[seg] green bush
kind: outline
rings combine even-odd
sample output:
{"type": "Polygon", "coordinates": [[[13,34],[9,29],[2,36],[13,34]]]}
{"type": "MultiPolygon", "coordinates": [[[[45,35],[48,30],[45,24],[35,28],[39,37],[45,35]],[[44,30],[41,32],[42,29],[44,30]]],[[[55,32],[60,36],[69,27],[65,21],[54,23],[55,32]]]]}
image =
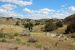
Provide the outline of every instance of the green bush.
{"type": "Polygon", "coordinates": [[[35,25],[40,25],[40,22],[36,22],[35,25]]]}
{"type": "Polygon", "coordinates": [[[20,33],[15,33],[14,36],[18,36],[19,34],[20,33]]]}
{"type": "Polygon", "coordinates": [[[0,38],[5,38],[5,36],[6,34],[4,33],[0,33],[0,38]]]}
{"type": "Polygon", "coordinates": [[[75,38],[75,35],[72,35],[71,38],[75,38]]]}
{"type": "Polygon", "coordinates": [[[68,25],[66,30],[65,31],[64,35],[65,34],[74,33],[75,31],[75,23],[71,23],[73,24],[68,25]]]}
{"type": "Polygon", "coordinates": [[[29,29],[29,31],[32,31],[33,25],[30,21],[29,23],[25,24],[24,23],[24,27],[29,29]]]}
{"type": "Polygon", "coordinates": [[[57,23],[56,21],[56,26],[59,27],[63,27],[63,22],[59,21],[57,23]]]}
{"type": "Polygon", "coordinates": [[[6,39],[2,39],[2,42],[7,42],[7,40],[6,39]]]}
{"type": "Polygon", "coordinates": [[[44,28],[44,32],[49,32],[54,30],[58,28],[57,27],[55,23],[51,22],[50,22],[46,24],[44,28]]]}
{"type": "Polygon", "coordinates": [[[41,50],[42,46],[41,44],[36,44],[35,48],[36,46],[36,48],[40,48],[41,50]]]}
{"type": "Polygon", "coordinates": [[[10,39],[14,38],[14,34],[13,36],[10,32],[10,34],[8,33],[0,33],[0,38],[10,38],[10,39]]]}
{"type": "Polygon", "coordinates": [[[19,26],[20,24],[20,22],[18,20],[15,25],[19,26]]]}
{"type": "Polygon", "coordinates": [[[14,39],[14,35],[13,34],[9,34],[8,32],[7,37],[10,39],[14,39]]]}
{"type": "Polygon", "coordinates": [[[0,42],[6,42],[8,41],[4,38],[2,38],[1,40],[0,38],[0,42]]]}
{"type": "Polygon", "coordinates": [[[16,39],[16,43],[18,44],[22,44],[22,42],[20,38],[18,36],[16,39]]]}

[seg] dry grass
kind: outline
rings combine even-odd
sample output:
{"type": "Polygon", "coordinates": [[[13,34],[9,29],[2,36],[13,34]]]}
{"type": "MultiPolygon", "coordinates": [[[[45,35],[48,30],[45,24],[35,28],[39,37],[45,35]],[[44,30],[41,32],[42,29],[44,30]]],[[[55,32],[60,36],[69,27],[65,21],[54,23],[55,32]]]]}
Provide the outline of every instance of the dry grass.
{"type": "MultiPolygon", "coordinates": [[[[37,31],[37,32],[30,32],[31,36],[15,36],[14,39],[9,39],[11,43],[18,43],[19,45],[22,44],[22,46],[21,46],[22,48],[18,50],[29,50],[30,49],[31,50],[31,47],[34,47],[35,49],[32,49],[32,50],[37,50],[36,48],[40,48],[42,50],[42,48],[47,47],[47,48],[52,49],[52,50],[55,49],[55,50],[75,50],[75,45],[73,45],[73,43],[70,40],[61,40],[59,41],[59,39],[58,38],[53,38],[53,37],[51,37],[49,34],[48,37],[45,32],[41,32],[39,31],[39,32],[37,31]],[[33,38],[36,38],[37,39],[37,42],[36,43],[30,43],[28,42],[29,38],[33,37],[33,38]],[[25,47],[27,45],[27,47],[25,47]],[[27,49],[24,49],[27,48],[27,49]],[[23,46],[23,45],[25,45],[23,46]],[[29,47],[29,46],[31,46],[29,47]],[[37,47],[35,48],[35,47],[37,47]],[[25,48],[24,48],[25,47],[25,48]]],[[[13,26],[13,25],[0,25],[0,30],[1,32],[7,32],[7,33],[16,33],[16,32],[19,33],[22,32],[24,30],[24,28],[18,26],[13,26]]],[[[60,29],[54,30],[60,32],[60,33],[63,32],[66,27],[67,26],[58,29],[60,29]]],[[[6,43],[4,44],[1,43],[3,45],[3,47],[6,47],[6,43]]],[[[37,25],[36,28],[39,29],[37,25]]],[[[10,44],[8,43],[8,45],[10,44]]],[[[14,45],[13,45],[14,46],[14,45]]],[[[0,46],[1,47],[1,46],[0,46]]],[[[8,46],[9,47],[9,46],[8,46]]],[[[2,49],[1,50],[2,50],[2,49]]],[[[5,49],[4,50],[5,50],[5,49]]]]}
{"type": "Polygon", "coordinates": [[[0,25],[0,32],[9,33],[17,33],[24,32],[22,31],[26,29],[23,28],[18,26],[10,25],[0,25]]]}
{"type": "Polygon", "coordinates": [[[58,38],[54,38],[50,36],[46,36],[45,33],[42,32],[38,33],[34,33],[36,32],[32,33],[32,37],[33,36],[39,41],[36,45],[33,46],[39,45],[37,44],[39,43],[40,46],[45,47],[43,46],[50,47],[51,49],[60,50],[75,50],[75,44],[74,46],[70,40],[61,40],[60,42],[58,38]],[[56,44],[57,42],[57,46],[56,44]]]}
{"type": "Polygon", "coordinates": [[[0,50],[16,50],[15,48],[17,48],[17,50],[35,50],[40,50],[40,49],[33,47],[29,47],[25,45],[19,45],[15,44],[11,43],[13,44],[9,43],[0,43],[0,50]]]}
{"type": "Polygon", "coordinates": [[[64,25],[64,26],[59,28],[54,31],[56,33],[60,33],[58,34],[64,33],[67,26],[68,25],[64,25]]]}

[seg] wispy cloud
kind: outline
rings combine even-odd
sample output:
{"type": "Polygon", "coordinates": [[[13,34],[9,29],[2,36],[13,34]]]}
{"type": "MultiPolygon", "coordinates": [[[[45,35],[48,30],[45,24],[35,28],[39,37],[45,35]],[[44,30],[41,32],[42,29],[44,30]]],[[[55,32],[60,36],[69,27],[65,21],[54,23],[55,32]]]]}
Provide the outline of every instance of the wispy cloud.
{"type": "Polygon", "coordinates": [[[16,5],[8,4],[4,4],[6,5],[1,5],[0,7],[3,9],[8,10],[12,10],[16,8],[16,5]]]}
{"type": "Polygon", "coordinates": [[[65,8],[61,10],[57,10],[46,8],[41,9],[37,10],[32,10],[27,8],[23,9],[23,11],[29,14],[30,16],[31,14],[31,18],[34,19],[41,19],[45,18],[43,19],[50,18],[54,18],[63,19],[68,16],[74,13],[71,13],[71,11],[69,11],[69,7],[67,7],[66,11],[65,8]]]}
{"type": "Polygon", "coordinates": [[[18,14],[12,10],[16,8],[16,5],[6,4],[1,6],[0,7],[0,16],[7,17],[21,17],[23,15],[18,14]]]}
{"type": "Polygon", "coordinates": [[[75,13],[75,6],[71,6],[67,8],[71,13],[75,13]]]}
{"type": "Polygon", "coordinates": [[[34,12],[33,11],[27,8],[26,8],[24,9],[23,10],[23,11],[30,14],[34,12]]]}
{"type": "MultiPolygon", "coordinates": [[[[61,19],[61,18],[64,18],[70,15],[75,13],[75,6],[72,5],[72,6],[67,6],[63,4],[60,8],[60,9],[53,9],[54,8],[50,9],[49,7],[46,7],[46,6],[42,8],[39,8],[39,9],[35,7],[36,9],[34,10],[32,6],[34,6],[34,5],[32,5],[32,0],[0,0],[0,2],[5,3],[5,4],[0,5],[0,16],[3,16],[3,17],[6,16],[6,17],[19,17],[19,18],[43,19],[43,18],[46,19],[46,18],[58,18],[61,19]],[[28,6],[28,5],[31,5],[31,7],[28,6]],[[28,7],[26,7],[27,5],[28,7]],[[31,8],[32,7],[32,8],[31,8]],[[17,9],[16,9],[17,8],[17,9]],[[18,10],[18,11],[17,11],[18,10]]],[[[37,7],[39,7],[36,5],[37,7]]]]}
{"type": "Polygon", "coordinates": [[[28,1],[18,0],[0,0],[0,2],[4,2],[16,4],[21,6],[25,6],[30,5],[32,4],[32,0],[28,1]]]}

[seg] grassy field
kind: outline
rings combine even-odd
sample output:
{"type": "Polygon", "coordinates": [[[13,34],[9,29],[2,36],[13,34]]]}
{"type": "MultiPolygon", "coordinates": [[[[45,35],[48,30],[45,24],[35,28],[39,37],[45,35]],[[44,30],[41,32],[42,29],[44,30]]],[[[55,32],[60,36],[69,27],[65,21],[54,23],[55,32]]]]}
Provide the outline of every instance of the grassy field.
{"type": "Polygon", "coordinates": [[[24,31],[25,29],[19,26],[10,25],[6,25],[2,24],[1,26],[0,24],[0,32],[9,33],[19,33],[24,31]]]}
{"type": "Polygon", "coordinates": [[[69,40],[63,40],[63,41],[58,39],[58,38],[51,37],[50,35],[48,36],[46,36],[46,34],[42,32],[38,33],[34,32],[31,32],[31,36],[15,36],[15,38],[13,40],[9,39],[11,40],[6,42],[6,44],[4,41],[5,44],[3,45],[6,45],[7,42],[9,45],[12,43],[15,44],[16,42],[16,45],[20,45],[25,46],[23,45],[27,46],[27,48],[31,47],[30,48],[32,47],[37,48],[40,50],[44,50],[44,48],[51,50],[75,50],[74,46],[75,47],[75,45],[73,45],[73,43],[69,40]],[[32,42],[28,42],[28,40],[32,37],[35,39],[37,39],[37,42],[33,43],[32,42]],[[9,41],[10,43],[8,43],[9,41]]]}
{"type": "Polygon", "coordinates": [[[66,26],[59,28],[58,29],[51,32],[44,32],[40,31],[40,28],[38,28],[42,26],[38,25],[40,26],[35,26],[33,29],[35,30],[32,32],[26,32],[28,31],[24,28],[19,26],[11,25],[5,25],[1,24],[0,27],[0,33],[1,31],[0,36],[1,34],[0,41],[0,45],[1,43],[0,47],[1,50],[6,50],[5,49],[8,50],[10,48],[13,48],[11,46],[13,46],[14,49],[15,44],[16,46],[20,46],[18,48],[18,50],[22,50],[20,49],[25,50],[31,50],[29,49],[34,50],[75,50],[75,46],[71,40],[70,39],[66,40],[63,39],[65,38],[61,38],[61,39],[56,36],[57,37],[52,37],[56,34],[59,33],[59,34],[64,32],[64,31],[66,27],[66,26]],[[24,32],[31,34],[29,35],[25,35],[25,36],[18,34],[21,33],[24,32]],[[7,44],[9,46],[6,47],[7,44]],[[6,48],[4,49],[3,49],[4,47],[6,48]],[[3,47],[2,49],[1,46],[3,47]],[[4,35],[6,36],[3,36],[4,35]],[[32,41],[29,41],[30,40],[32,41]],[[26,48],[28,49],[25,49],[26,48]]]}

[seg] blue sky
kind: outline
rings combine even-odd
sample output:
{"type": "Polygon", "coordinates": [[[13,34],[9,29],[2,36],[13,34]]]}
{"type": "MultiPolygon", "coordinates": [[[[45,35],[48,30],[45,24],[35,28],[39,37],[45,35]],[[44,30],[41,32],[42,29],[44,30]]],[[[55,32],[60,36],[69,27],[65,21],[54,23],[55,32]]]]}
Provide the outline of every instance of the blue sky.
{"type": "Polygon", "coordinates": [[[75,2],[74,4],[75,0],[0,0],[0,16],[3,17],[11,17],[20,18],[24,18],[37,19],[42,19],[46,18],[44,19],[49,18],[60,18],[58,19],[64,18],[70,15],[75,13],[75,2]]]}

